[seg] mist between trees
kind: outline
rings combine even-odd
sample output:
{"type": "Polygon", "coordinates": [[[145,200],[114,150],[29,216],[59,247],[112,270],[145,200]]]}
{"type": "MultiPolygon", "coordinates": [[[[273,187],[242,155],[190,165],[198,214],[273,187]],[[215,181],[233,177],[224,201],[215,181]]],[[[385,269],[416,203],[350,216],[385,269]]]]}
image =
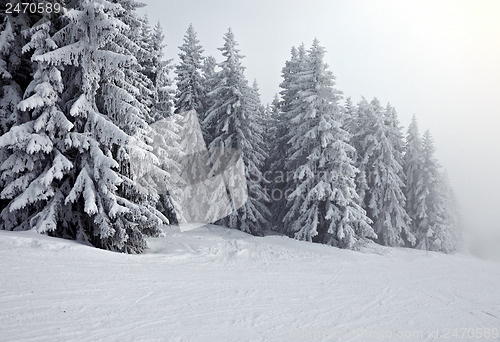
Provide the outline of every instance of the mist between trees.
{"type": "Polygon", "coordinates": [[[231,28],[224,34],[219,57],[206,56],[192,25],[188,28],[179,52],[180,62],[176,65],[163,57],[164,36],[159,24],[152,28],[147,19],[135,11],[142,5],[132,0],[76,0],[63,12],[28,16],[24,25],[15,25],[3,14],[0,21],[0,228],[7,230],[34,230],[49,235],[86,241],[99,248],[132,253],[141,253],[148,247],[144,237],[161,235],[161,227],[184,222],[198,214],[212,222],[259,236],[271,229],[296,239],[355,249],[370,241],[389,246],[405,246],[449,253],[461,248],[460,225],[452,192],[434,155],[433,141],[429,132],[420,137],[415,117],[404,138],[394,107],[365,99],[356,105],[335,88],[335,78],[323,60],[326,51],[316,39],[308,49],[303,45],[292,48],[290,58],[282,68],[281,91],[267,107],[261,103],[257,82],[250,86],[244,74],[243,58],[231,28]],[[237,150],[237,171],[200,191],[190,180],[204,181],[202,175],[219,175],[229,164],[226,153],[205,153],[218,150],[237,150]],[[189,155],[206,154],[206,162],[191,163],[189,155]],[[283,195],[275,201],[272,190],[283,195]],[[287,177],[267,177],[281,172],[287,177]]]}

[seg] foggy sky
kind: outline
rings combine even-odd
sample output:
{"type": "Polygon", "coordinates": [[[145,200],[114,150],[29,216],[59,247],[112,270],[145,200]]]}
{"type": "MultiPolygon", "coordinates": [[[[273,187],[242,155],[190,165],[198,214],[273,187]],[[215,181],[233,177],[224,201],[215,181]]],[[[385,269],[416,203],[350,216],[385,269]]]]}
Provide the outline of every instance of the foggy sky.
{"type": "Polygon", "coordinates": [[[258,81],[263,103],[270,102],[279,89],[282,68],[289,57],[291,47],[304,43],[308,48],[316,36],[327,50],[325,58],[337,80],[337,88],[357,102],[364,96],[369,99],[377,97],[384,106],[388,101],[396,108],[405,132],[413,114],[416,114],[421,134],[429,128],[435,140],[437,158],[446,169],[458,199],[467,227],[474,232],[500,234],[500,225],[496,218],[500,203],[500,131],[500,0],[424,0],[412,1],[390,0],[310,0],[306,1],[264,0],[241,1],[237,0],[193,1],[144,0],[148,5],[145,9],[152,24],[160,21],[166,36],[166,58],[174,58],[175,63],[187,27],[192,22],[206,53],[221,61],[220,48],[223,43],[223,34],[231,27],[244,57],[243,62],[249,82],[258,81]]]}

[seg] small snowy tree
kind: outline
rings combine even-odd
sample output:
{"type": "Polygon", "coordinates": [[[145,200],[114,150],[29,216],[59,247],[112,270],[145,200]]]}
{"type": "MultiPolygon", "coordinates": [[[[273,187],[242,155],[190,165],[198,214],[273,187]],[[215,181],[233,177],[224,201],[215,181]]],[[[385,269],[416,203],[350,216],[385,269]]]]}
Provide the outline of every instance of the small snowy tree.
{"type": "Polygon", "coordinates": [[[177,76],[175,77],[177,86],[177,91],[175,95],[175,113],[182,113],[194,109],[197,113],[201,113],[205,110],[204,106],[206,94],[205,93],[203,77],[201,73],[203,59],[202,55],[203,51],[196,34],[192,25],[190,25],[184,38],[184,44],[180,47],[181,53],[179,54],[180,62],[175,68],[177,76]]]}
{"type": "Polygon", "coordinates": [[[268,156],[266,163],[265,171],[269,173],[273,173],[273,169],[272,165],[274,161],[283,157],[276,153],[275,145],[278,138],[278,134],[277,129],[278,124],[280,115],[280,100],[278,95],[276,94],[271,104],[269,103],[265,109],[264,122],[263,121],[264,129],[264,136],[265,148],[267,152],[268,156]]]}
{"type": "Polygon", "coordinates": [[[345,103],[343,108],[342,123],[343,128],[347,131],[352,135],[353,133],[357,131],[357,127],[359,123],[358,117],[357,116],[358,112],[350,97],[346,98],[345,103]]]}
{"type": "Polygon", "coordinates": [[[153,113],[156,120],[168,117],[172,114],[174,105],[173,102],[173,94],[172,81],[170,78],[169,74],[172,68],[171,61],[173,60],[163,60],[163,50],[165,46],[164,41],[164,35],[159,21],[152,30],[150,51],[152,55],[152,69],[151,79],[153,80],[154,90],[154,98],[153,113]]]}
{"type": "Polygon", "coordinates": [[[206,95],[204,99],[203,110],[197,114],[200,119],[201,127],[204,138],[207,143],[212,140],[211,136],[212,132],[211,127],[208,127],[205,123],[206,114],[213,104],[215,99],[210,94],[215,89],[217,82],[217,71],[216,73],[217,64],[216,59],[212,56],[206,56],[203,61],[202,71],[203,81],[203,86],[206,95]]]}

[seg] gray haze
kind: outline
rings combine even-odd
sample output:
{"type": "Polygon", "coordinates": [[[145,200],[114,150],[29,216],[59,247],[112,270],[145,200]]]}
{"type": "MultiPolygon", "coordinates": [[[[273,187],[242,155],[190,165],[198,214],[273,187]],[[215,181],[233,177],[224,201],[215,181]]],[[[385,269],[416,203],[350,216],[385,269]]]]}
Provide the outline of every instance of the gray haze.
{"type": "Polygon", "coordinates": [[[145,9],[152,23],[160,21],[166,36],[166,58],[177,60],[178,49],[189,24],[193,24],[206,54],[210,54],[220,61],[221,56],[217,48],[222,46],[224,33],[231,26],[245,58],[246,75],[250,82],[257,78],[264,104],[270,101],[279,88],[281,69],[290,55],[290,48],[304,42],[308,47],[316,36],[327,50],[326,60],[337,77],[337,87],[356,102],[363,96],[368,98],[377,97],[384,104],[389,102],[396,107],[405,132],[413,114],[417,115],[421,134],[428,128],[434,136],[439,160],[446,169],[457,196],[470,235],[489,240],[492,234],[500,237],[500,225],[496,215],[500,204],[500,183],[497,178],[500,162],[500,135],[497,131],[500,125],[499,99],[500,95],[500,0],[401,1],[397,0],[311,0],[307,1],[273,0],[236,1],[232,0],[200,1],[187,0],[171,2],[163,0],[145,0],[148,5],[145,9]]]}

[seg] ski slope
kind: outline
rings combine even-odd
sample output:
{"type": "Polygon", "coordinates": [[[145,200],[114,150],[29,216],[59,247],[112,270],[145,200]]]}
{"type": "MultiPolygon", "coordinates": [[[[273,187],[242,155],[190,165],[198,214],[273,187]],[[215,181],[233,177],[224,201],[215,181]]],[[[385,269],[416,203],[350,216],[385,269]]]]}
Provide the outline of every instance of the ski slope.
{"type": "Polygon", "coordinates": [[[150,240],[151,251],[143,255],[127,255],[100,250],[72,241],[52,238],[31,232],[0,232],[0,341],[434,341],[500,341],[500,263],[482,260],[466,255],[449,255],[371,245],[360,252],[342,250],[322,245],[296,241],[282,236],[253,237],[241,232],[214,226],[209,226],[183,232],[176,228],[168,228],[162,238],[150,240]]]}

